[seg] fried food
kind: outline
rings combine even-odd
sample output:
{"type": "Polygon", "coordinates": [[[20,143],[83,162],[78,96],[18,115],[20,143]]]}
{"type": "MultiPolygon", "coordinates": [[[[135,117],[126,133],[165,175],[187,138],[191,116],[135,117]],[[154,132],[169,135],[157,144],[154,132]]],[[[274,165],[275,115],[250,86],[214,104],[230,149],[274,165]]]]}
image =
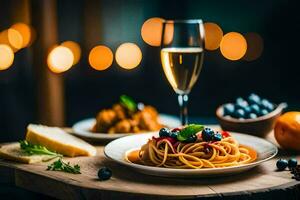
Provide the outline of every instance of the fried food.
{"type": "Polygon", "coordinates": [[[99,112],[96,117],[96,122],[92,130],[93,132],[114,134],[115,133],[136,133],[159,130],[163,126],[159,122],[158,118],[158,114],[157,110],[153,107],[148,105],[143,107],[143,109],[139,110],[136,108],[135,110],[129,109],[124,105],[122,103],[118,103],[113,105],[111,109],[104,109],[99,112]]]}

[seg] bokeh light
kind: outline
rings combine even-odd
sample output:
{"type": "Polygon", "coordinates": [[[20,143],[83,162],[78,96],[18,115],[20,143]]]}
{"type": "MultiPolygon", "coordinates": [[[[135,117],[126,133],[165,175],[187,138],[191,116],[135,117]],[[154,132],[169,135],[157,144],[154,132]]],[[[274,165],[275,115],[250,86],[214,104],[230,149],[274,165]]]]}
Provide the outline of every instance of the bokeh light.
{"type": "Polygon", "coordinates": [[[246,53],[243,58],[244,60],[248,61],[252,61],[258,59],[261,55],[263,51],[264,47],[264,44],[263,39],[258,33],[250,32],[252,33],[248,33],[244,34],[244,36],[246,40],[247,44],[247,49],[246,53]]]}
{"type": "Polygon", "coordinates": [[[144,22],[143,26],[142,24],[141,33],[142,39],[148,44],[152,46],[160,46],[161,42],[162,29],[163,25],[162,24],[164,20],[164,19],[156,17],[152,18],[151,18],[144,22]]]}
{"type": "Polygon", "coordinates": [[[9,68],[13,63],[14,59],[14,55],[13,51],[10,47],[10,46],[4,44],[0,44],[0,70],[4,70],[9,68]]]}
{"type": "Polygon", "coordinates": [[[225,34],[222,39],[220,44],[220,48],[222,55],[226,58],[230,60],[238,60],[242,58],[245,54],[247,49],[247,43],[245,38],[240,33],[234,32],[230,32],[226,34],[225,34]]]}
{"type": "Polygon", "coordinates": [[[22,42],[22,38],[20,34],[16,31],[12,29],[9,31],[8,30],[10,29],[6,30],[5,30],[0,33],[0,44],[4,44],[10,46],[13,51],[15,52],[21,48],[22,42]],[[10,38],[8,33],[9,33],[10,31],[10,38]]]}
{"type": "Polygon", "coordinates": [[[23,48],[27,47],[32,44],[35,34],[34,30],[28,25],[23,23],[17,23],[13,25],[10,28],[5,30],[0,33],[0,44],[5,44],[10,46],[14,52],[15,52],[23,48]]]}
{"type": "Polygon", "coordinates": [[[217,24],[209,22],[205,23],[204,22],[205,38],[205,49],[210,50],[215,50],[219,48],[220,44],[221,41],[223,36],[223,32],[221,28],[217,24]]]}
{"type": "Polygon", "coordinates": [[[0,44],[5,44],[10,46],[8,39],[8,34],[7,30],[3,30],[5,31],[0,32],[0,44]]]}
{"type": "Polygon", "coordinates": [[[100,45],[95,47],[90,51],[89,56],[89,62],[92,67],[96,70],[104,70],[110,67],[113,61],[113,52],[107,47],[103,45],[100,45]]]}
{"type": "Polygon", "coordinates": [[[174,32],[174,24],[172,23],[167,23],[165,26],[163,41],[164,46],[165,45],[169,45],[173,40],[174,32]]]}
{"type": "Polygon", "coordinates": [[[132,43],[123,43],[117,48],[115,56],[117,62],[120,66],[121,67],[125,69],[132,69],[138,66],[140,63],[142,59],[142,53],[140,49],[136,44],[132,43]]]}
{"type": "Polygon", "coordinates": [[[68,48],[72,51],[74,58],[73,65],[77,64],[79,62],[81,55],[81,49],[79,44],[75,42],[71,41],[66,41],[64,42],[60,45],[68,48]]]}
{"type": "Polygon", "coordinates": [[[14,29],[10,28],[7,31],[8,36],[8,40],[10,44],[13,48],[17,50],[21,49],[23,44],[23,40],[22,36],[20,32],[14,29]]]}
{"type": "Polygon", "coordinates": [[[61,73],[66,71],[70,69],[73,64],[74,58],[72,51],[68,48],[63,46],[58,46],[54,48],[53,48],[48,55],[47,59],[47,63],[50,70],[55,73],[61,73]]]}
{"type": "Polygon", "coordinates": [[[10,29],[12,29],[16,31],[21,34],[22,40],[22,44],[21,48],[27,47],[30,43],[32,38],[31,27],[26,24],[22,23],[17,23],[13,25],[12,25],[10,29]]]}

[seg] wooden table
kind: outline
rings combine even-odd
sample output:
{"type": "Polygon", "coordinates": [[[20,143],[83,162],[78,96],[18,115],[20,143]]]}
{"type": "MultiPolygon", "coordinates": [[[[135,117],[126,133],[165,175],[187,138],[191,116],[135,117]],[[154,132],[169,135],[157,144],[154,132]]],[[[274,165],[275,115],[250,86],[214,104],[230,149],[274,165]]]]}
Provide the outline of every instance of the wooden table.
{"type": "MultiPolygon", "coordinates": [[[[94,157],[64,158],[72,163],[80,163],[82,174],[76,175],[45,170],[48,163],[34,164],[30,165],[0,160],[0,169],[1,179],[13,183],[18,187],[24,188],[31,191],[44,194],[61,199],[178,199],[203,198],[242,199],[275,199],[279,198],[286,199],[300,199],[300,182],[291,178],[292,174],[288,171],[277,172],[275,164],[278,157],[287,157],[292,156],[281,151],[277,157],[245,173],[228,177],[187,179],[164,178],[140,174],[130,169],[112,162],[106,159],[103,154],[103,146],[97,146],[98,150],[98,156],[94,157]],[[107,181],[99,181],[97,178],[97,170],[105,165],[113,170],[113,175],[111,179],[107,181]]],[[[274,141],[271,132],[268,139],[274,141]]],[[[292,155],[297,157],[300,162],[300,155],[292,155]]]]}

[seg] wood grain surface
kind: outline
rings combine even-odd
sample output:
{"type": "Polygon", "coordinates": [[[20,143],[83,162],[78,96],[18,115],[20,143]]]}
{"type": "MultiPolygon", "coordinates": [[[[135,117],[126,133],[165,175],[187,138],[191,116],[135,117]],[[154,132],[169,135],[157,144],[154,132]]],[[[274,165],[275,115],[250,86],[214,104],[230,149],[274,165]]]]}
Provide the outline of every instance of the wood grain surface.
{"type": "MultiPolygon", "coordinates": [[[[292,194],[295,198],[299,197],[300,183],[293,178],[288,170],[280,172],[276,171],[276,160],[280,157],[284,158],[292,156],[297,157],[300,161],[300,156],[298,155],[281,151],[277,157],[245,173],[226,177],[187,179],[164,178],[141,174],[134,171],[128,168],[117,164],[105,158],[103,151],[103,146],[97,146],[98,151],[98,155],[94,157],[63,158],[68,161],[74,164],[80,164],[82,173],[78,175],[52,171],[45,171],[49,163],[29,164],[21,164],[4,160],[0,160],[0,168],[1,178],[8,179],[7,181],[13,182],[16,186],[61,199],[121,199],[182,199],[199,198],[203,197],[207,198],[218,197],[232,197],[257,195],[261,193],[276,194],[276,191],[285,191],[292,190],[292,194]],[[98,169],[104,166],[111,168],[113,172],[112,178],[106,181],[99,181],[97,177],[98,169]],[[5,176],[1,175],[5,170],[5,176]]],[[[267,139],[275,142],[271,132],[267,139]]]]}

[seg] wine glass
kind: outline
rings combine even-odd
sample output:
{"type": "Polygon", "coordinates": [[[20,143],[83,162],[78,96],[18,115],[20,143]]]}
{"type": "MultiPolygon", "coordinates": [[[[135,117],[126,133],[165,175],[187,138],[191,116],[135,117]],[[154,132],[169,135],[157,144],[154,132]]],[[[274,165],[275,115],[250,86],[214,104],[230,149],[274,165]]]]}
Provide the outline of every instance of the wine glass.
{"type": "Polygon", "coordinates": [[[189,96],[188,96],[193,86],[197,80],[201,70],[204,57],[204,29],[202,20],[167,20],[163,22],[163,26],[161,46],[161,51],[160,55],[163,68],[165,74],[169,82],[174,90],[178,95],[178,100],[180,108],[180,114],[182,126],[188,124],[188,114],[187,107],[189,96]]]}

